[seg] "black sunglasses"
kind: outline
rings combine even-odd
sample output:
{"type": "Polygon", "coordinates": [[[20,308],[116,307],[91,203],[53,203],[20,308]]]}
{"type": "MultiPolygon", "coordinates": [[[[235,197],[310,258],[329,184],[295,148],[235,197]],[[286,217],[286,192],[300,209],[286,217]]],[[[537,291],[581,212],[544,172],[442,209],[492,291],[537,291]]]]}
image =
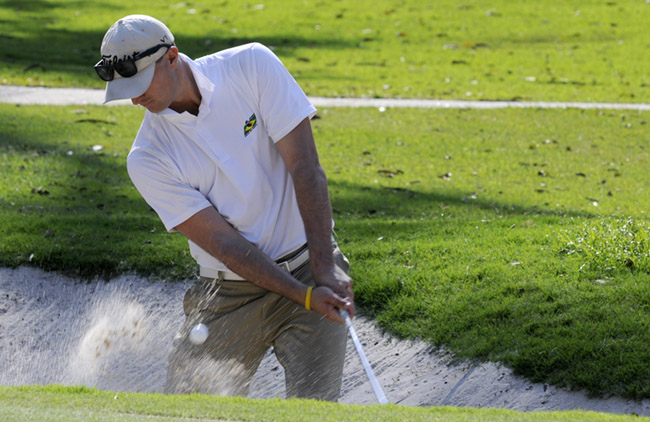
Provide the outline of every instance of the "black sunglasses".
{"type": "Polygon", "coordinates": [[[135,55],[129,59],[110,64],[105,64],[105,59],[100,60],[94,67],[95,71],[102,80],[107,81],[112,81],[114,78],[114,72],[116,72],[123,77],[131,77],[137,74],[138,70],[135,62],[140,59],[151,55],[157,52],[160,48],[173,46],[173,44],[160,44],[135,55]]]}

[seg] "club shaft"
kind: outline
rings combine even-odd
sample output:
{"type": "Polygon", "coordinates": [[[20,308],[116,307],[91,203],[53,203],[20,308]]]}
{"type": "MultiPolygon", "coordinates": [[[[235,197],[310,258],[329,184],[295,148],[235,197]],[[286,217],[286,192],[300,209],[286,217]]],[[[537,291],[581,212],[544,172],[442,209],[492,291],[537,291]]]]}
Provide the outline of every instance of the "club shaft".
{"type": "Polygon", "coordinates": [[[355,347],[374,392],[380,404],[383,405],[389,403],[379,383],[376,378],[372,368],[364,352],[355,330],[351,322],[349,314],[344,309],[340,312],[345,321],[346,326],[349,332],[355,347]]]}

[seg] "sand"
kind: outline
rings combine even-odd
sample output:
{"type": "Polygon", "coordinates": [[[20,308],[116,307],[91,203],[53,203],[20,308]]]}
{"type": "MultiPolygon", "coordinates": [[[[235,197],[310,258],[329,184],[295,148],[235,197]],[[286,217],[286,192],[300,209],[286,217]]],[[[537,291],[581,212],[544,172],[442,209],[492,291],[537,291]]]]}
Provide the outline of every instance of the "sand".
{"type": "MultiPolygon", "coordinates": [[[[166,358],[172,339],[183,319],[181,306],[182,296],[192,281],[173,283],[153,282],[129,274],[107,281],[80,282],[58,274],[25,267],[16,269],[0,268],[0,385],[53,384],[84,385],[112,391],[158,392],[162,390],[167,365],[166,358]]],[[[452,355],[442,350],[433,350],[424,342],[398,340],[384,333],[370,321],[357,317],[353,322],[366,354],[390,403],[411,406],[440,406],[497,407],[525,411],[540,411],[581,409],[621,414],[650,415],[650,400],[639,402],[614,397],[590,399],[583,392],[569,391],[531,382],[513,375],[508,368],[492,363],[473,362],[455,363],[452,355]]],[[[340,402],[348,404],[376,404],[376,399],[351,340],[349,340],[340,402]]],[[[283,369],[269,351],[254,378],[249,398],[284,397],[283,369]]]]}

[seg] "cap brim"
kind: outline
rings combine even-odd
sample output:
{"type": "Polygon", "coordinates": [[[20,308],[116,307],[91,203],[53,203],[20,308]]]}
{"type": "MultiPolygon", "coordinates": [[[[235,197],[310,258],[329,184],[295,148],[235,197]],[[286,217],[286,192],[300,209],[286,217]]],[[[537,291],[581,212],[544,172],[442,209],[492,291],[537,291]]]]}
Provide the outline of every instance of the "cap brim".
{"type": "Polygon", "coordinates": [[[104,104],[110,101],[135,98],[145,93],[152,81],[155,69],[155,65],[151,65],[142,70],[139,70],[137,74],[132,77],[124,78],[122,77],[113,79],[112,81],[107,82],[105,96],[104,104]]]}

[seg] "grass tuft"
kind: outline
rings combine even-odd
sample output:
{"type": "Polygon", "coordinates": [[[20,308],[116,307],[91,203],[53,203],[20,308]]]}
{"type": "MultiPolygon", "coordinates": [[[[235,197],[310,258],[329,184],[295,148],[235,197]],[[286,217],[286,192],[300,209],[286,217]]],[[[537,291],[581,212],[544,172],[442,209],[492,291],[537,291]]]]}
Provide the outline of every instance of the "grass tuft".
{"type": "Polygon", "coordinates": [[[580,268],[605,276],[610,276],[622,271],[636,271],[650,274],[650,224],[646,221],[640,221],[632,217],[622,218],[609,218],[589,220],[585,221],[581,227],[571,230],[565,230],[560,233],[560,238],[563,242],[561,252],[570,255],[575,254],[584,262],[580,268]]]}

